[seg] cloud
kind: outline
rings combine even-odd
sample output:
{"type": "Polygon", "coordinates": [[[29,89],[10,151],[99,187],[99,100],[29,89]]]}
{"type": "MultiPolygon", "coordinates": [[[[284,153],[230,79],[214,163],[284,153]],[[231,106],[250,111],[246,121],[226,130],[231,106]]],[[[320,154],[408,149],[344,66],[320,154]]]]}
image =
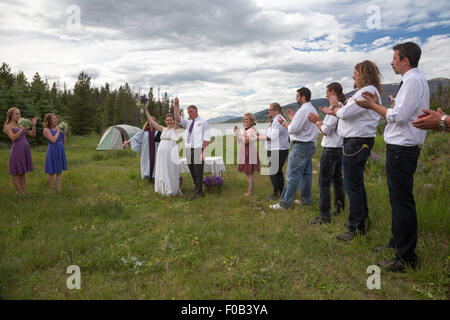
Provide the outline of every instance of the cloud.
{"type": "Polygon", "coordinates": [[[84,70],[91,76],[93,85],[100,86],[107,82],[115,89],[127,81],[132,89],[146,91],[150,86],[180,97],[181,107],[193,104],[199,106],[203,118],[230,114],[241,115],[246,112],[257,112],[272,102],[287,104],[295,101],[295,90],[301,86],[310,87],[314,97],[323,97],[326,84],[333,81],[341,82],[346,92],[353,89],[352,73],[355,64],[366,59],[376,62],[383,74],[385,82],[398,82],[398,76],[393,73],[390,64],[393,44],[411,39],[421,44],[423,51],[420,69],[428,77],[448,76],[450,65],[446,58],[450,55],[449,34],[434,34],[428,30],[427,36],[419,37],[421,31],[448,25],[449,17],[446,1],[426,1],[418,3],[402,0],[393,2],[373,1],[366,3],[346,0],[305,2],[281,0],[275,1],[258,0],[202,1],[136,1],[119,2],[79,0],[69,1],[20,1],[0,2],[0,56],[16,70],[22,69],[29,79],[36,71],[54,81],[73,86],[79,73],[84,70]],[[367,40],[374,31],[367,28],[368,5],[379,5],[381,17],[381,29],[376,31],[377,37],[367,40]],[[72,3],[80,8],[80,28],[68,28],[74,13],[66,10],[72,3]],[[356,45],[354,41],[357,36],[362,39],[356,45]]]}

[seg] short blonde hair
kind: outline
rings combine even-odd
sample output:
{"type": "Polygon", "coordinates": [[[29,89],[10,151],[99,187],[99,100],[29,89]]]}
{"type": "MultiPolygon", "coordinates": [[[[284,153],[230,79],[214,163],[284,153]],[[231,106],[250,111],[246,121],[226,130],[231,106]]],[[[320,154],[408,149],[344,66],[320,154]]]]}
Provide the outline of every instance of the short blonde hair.
{"type": "Polygon", "coordinates": [[[255,126],[256,125],[256,121],[255,116],[251,113],[246,113],[245,112],[244,117],[248,117],[252,126],[255,126]]]}

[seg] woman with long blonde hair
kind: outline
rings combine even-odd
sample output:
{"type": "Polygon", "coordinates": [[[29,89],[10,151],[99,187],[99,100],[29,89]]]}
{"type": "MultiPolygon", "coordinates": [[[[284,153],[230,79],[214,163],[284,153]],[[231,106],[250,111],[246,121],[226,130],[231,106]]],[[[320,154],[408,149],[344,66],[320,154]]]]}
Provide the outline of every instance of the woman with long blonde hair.
{"type": "Polygon", "coordinates": [[[33,171],[32,159],[30,146],[25,135],[32,137],[36,137],[36,127],[37,117],[32,118],[32,129],[31,131],[24,127],[18,125],[21,115],[19,108],[12,107],[7,112],[7,118],[3,127],[3,131],[10,138],[13,143],[10,153],[9,164],[9,173],[12,177],[12,181],[18,195],[22,195],[26,194],[26,180],[25,173],[33,171]]]}

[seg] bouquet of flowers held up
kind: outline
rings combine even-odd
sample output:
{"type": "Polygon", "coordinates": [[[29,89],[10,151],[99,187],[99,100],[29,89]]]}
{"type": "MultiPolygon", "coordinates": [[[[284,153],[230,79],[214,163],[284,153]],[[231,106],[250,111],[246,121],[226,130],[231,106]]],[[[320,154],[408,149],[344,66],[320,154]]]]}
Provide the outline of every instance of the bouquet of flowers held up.
{"type": "Polygon", "coordinates": [[[32,121],[30,119],[24,118],[20,118],[18,122],[18,125],[28,129],[29,128],[32,126],[32,121]]]}
{"type": "Polygon", "coordinates": [[[67,133],[69,128],[66,122],[60,122],[58,125],[58,126],[60,129],[61,130],[67,133]]]}
{"type": "Polygon", "coordinates": [[[146,95],[140,95],[136,103],[137,107],[141,110],[141,114],[144,110],[144,108],[148,106],[149,102],[149,100],[146,95]]]}
{"type": "Polygon", "coordinates": [[[207,176],[203,178],[203,184],[204,184],[207,191],[211,191],[213,190],[218,191],[220,186],[224,184],[224,181],[222,177],[218,176],[207,176]]]}

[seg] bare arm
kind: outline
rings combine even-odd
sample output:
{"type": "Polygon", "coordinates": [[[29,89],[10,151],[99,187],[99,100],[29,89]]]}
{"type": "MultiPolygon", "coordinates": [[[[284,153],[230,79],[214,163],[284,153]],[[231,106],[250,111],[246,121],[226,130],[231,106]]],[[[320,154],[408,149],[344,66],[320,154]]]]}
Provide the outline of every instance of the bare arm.
{"type": "Polygon", "coordinates": [[[44,137],[48,140],[53,143],[56,143],[59,137],[60,131],[59,127],[57,127],[56,132],[57,133],[53,136],[49,128],[44,128],[43,133],[44,137]]]}
{"type": "Polygon", "coordinates": [[[208,148],[209,142],[207,141],[203,141],[203,149],[201,157],[202,157],[202,161],[204,161],[206,156],[207,146],[208,148]]]}
{"type": "Polygon", "coordinates": [[[29,131],[25,132],[31,137],[36,137],[36,127],[37,117],[33,117],[32,122],[32,129],[29,133],[29,131]]]}
{"type": "Polygon", "coordinates": [[[164,127],[160,125],[155,121],[153,119],[149,113],[146,107],[144,107],[146,117],[149,122],[150,123],[154,126],[153,127],[162,132],[164,128],[164,127]]]}
{"type": "Polygon", "coordinates": [[[174,100],[174,114],[176,121],[177,122],[181,122],[181,119],[179,105],[179,99],[176,97],[174,100]]]}

